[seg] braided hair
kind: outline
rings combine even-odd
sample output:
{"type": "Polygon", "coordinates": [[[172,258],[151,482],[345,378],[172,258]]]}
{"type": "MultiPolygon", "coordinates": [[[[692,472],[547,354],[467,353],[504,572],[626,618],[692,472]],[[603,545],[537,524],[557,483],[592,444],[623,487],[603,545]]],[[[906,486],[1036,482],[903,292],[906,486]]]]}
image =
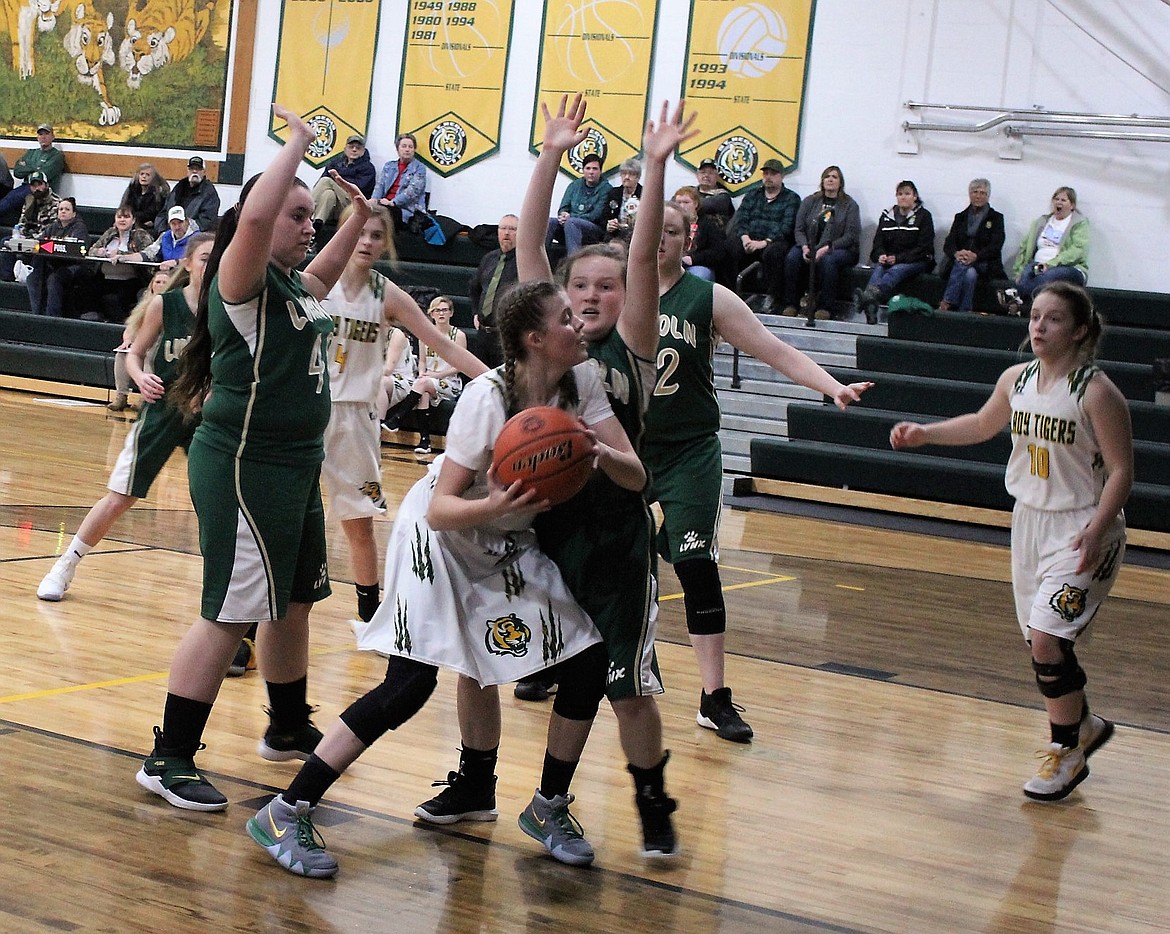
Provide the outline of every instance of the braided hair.
{"type": "MultiPolygon", "coordinates": [[[[546,281],[530,281],[513,286],[502,296],[497,307],[496,318],[504,358],[505,398],[509,418],[521,410],[520,397],[517,387],[517,365],[523,363],[527,355],[524,339],[526,334],[534,331],[543,332],[545,328],[546,302],[561,295],[561,288],[554,283],[546,281]]],[[[558,383],[558,404],[561,408],[574,409],[580,400],[573,371],[569,369],[558,383]]]]}

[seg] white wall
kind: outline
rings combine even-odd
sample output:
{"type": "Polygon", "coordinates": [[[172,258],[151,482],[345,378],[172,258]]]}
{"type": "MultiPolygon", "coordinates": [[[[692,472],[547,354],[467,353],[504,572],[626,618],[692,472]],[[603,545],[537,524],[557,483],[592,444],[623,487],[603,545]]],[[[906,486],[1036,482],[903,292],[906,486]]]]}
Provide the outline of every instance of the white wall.
{"type": "MultiPolygon", "coordinates": [[[[1050,195],[1058,185],[1072,185],[1093,226],[1090,283],[1103,286],[1170,292],[1170,144],[1027,137],[1019,161],[999,158],[1003,135],[920,134],[918,154],[900,154],[903,121],[924,118],[903,108],[905,100],[1073,111],[1170,116],[1170,6],[1160,0],[1130,0],[1126,4],[1029,0],[820,0],[816,10],[799,166],[787,183],[803,196],[813,189],[825,164],[841,164],[850,193],[859,200],[866,228],[865,251],[875,220],[901,178],[914,180],[937,221],[940,243],[954,213],[965,205],[968,179],[984,175],[992,181],[992,204],[1007,216],[1008,240],[1004,261],[1009,263],[1030,220],[1046,211],[1050,195]]],[[[515,211],[534,158],[526,151],[537,65],[541,0],[517,0],[500,153],[462,172],[433,182],[434,209],[472,225],[515,211]]],[[[384,0],[369,146],[378,164],[393,153],[401,51],[407,4],[401,0],[384,0]]],[[[279,21],[280,0],[259,0],[260,28],[256,47],[245,177],[262,168],[277,149],[266,133],[277,40],[276,30],[262,27],[279,21]]],[[[652,100],[678,96],[689,5],[688,0],[661,0],[652,100]]],[[[114,203],[125,180],[76,179],[83,201],[114,203]]],[[[668,171],[667,191],[692,180],[677,164],[668,171]]],[[[311,183],[318,173],[305,164],[301,175],[311,183]]],[[[990,114],[949,117],[974,122],[990,114]]],[[[225,205],[236,191],[229,188],[222,194],[225,205]]]]}

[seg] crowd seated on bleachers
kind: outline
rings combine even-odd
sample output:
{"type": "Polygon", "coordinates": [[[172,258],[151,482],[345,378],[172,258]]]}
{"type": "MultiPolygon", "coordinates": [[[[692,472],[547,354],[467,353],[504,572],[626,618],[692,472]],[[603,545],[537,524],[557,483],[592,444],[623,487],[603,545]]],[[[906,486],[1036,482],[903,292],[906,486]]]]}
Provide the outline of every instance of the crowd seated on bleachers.
{"type": "Polygon", "coordinates": [[[946,283],[944,294],[938,306],[939,310],[973,311],[976,287],[979,281],[997,281],[1007,278],[1001,258],[1005,239],[1004,216],[989,205],[991,186],[986,178],[975,178],[968,185],[969,205],[956,214],[943,246],[944,257],[940,265],[939,274],[946,283]]]}
{"type": "Polygon", "coordinates": [[[822,172],[818,190],[802,200],[797,216],[794,235],[795,243],[785,258],[784,281],[785,315],[796,316],[804,278],[809,277],[808,302],[817,319],[828,319],[838,291],[838,282],[842,272],[858,262],[861,227],[858,202],[846,193],[842,170],[833,164],[822,172]]]}
{"type": "Polygon", "coordinates": [[[140,164],[121,197],[121,203],[130,207],[135,225],[157,236],[155,226],[156,218],[163,213],[170,193],[170,185],[159,173],[151,162],[140,164]]]}
{"type": "Polygon", "coordinates": [[[171,188],[163,207],[155,217],[154,230],[156,237],[167,228],[173,207],[183,207],[186,217],[194,221],[199,230],[213,231],[218,223],[220,211],[220,197],[213,183],[208,179],[204,159],[196,154],[188,159],[187,174],[171,188]]]}
{"type": "Polygon", "coordinates": [[[118,262],[135,254],[139,255],[153,243],[152,234],[134,223],[135,218],[131,205],[123,203],[115,212],[113,225],[102,234],[89,249],[90,256],[110,258],[111,262],[83,267],[82,276],[88,307],[81,313],[110,321],[121,321],[125,319],[136,302],[147,274],[141,267],[118,262]]]}
{"type": "Polygon", "coordinates": [[[1030,305],[1032,295],[1046,284],[1056,281],[1067,281],[1083,286],[1087,283],[1090,230],[1088,219],[1076,209],[1076,191],[1063,185],[1054,192],[1051,202],[1052,212],[1034,220],[1021,243],[1012,272],[1015,288],[1004,292],[1003,302],[1009,314],[1019,314],[1030,305]]]}
{"type": "Polygon", "coordinates": [[[866,287],[855,294],[855,304],[870,324],[876,323],[878,306],[885,303],[903,284],[934,268],[934,252],[935,230],[932,215],[923,205],[916,186],[911,180],[904,180],[897,184],[895,205],[883,211],[879,219],[870,255],[874,268],[866,287]]]}

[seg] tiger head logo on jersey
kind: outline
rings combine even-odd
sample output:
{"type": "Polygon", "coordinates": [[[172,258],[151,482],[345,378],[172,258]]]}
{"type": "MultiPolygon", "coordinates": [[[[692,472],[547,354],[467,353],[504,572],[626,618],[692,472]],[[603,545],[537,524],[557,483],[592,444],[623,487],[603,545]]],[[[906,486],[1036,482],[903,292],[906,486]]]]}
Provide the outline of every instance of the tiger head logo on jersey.
{"type": "Polygon", "coordinates": [[[1086,590],[1072,586],[1068,584],[1064,584],[1061,589],[1052,595],[1049,602],[1050,607],[1054,610],[1065,620],[1070,622],[1074,621],[1084,613],[1086,608],[1086,590]]]}
{"type": "Polygon", "coordinates": [[[527,654],[532,635],[530,627],[514,614],[507,615],[487,621],[486,646],[489,652],[495,655],[521,657],[527,654]]]}
{"type": "Polygon", "coordinates": [[[360,489],[361,494],[369,499],[379,508],[385,508],[385,501],[380,483],[376,481],[367,481],[361,484],[360,489]]]}

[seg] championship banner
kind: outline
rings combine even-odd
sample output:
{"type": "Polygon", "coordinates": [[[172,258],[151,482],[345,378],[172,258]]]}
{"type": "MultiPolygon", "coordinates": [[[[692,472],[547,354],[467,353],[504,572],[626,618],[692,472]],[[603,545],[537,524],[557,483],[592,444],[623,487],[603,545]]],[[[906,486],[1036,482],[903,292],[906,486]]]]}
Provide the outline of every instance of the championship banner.
{"type": "MultiPolygon", "coordinates": [[[[351,0],[283,0],[273,99],[302,117],[318,134],[303,157],[311,165],[318,168],[343,151],[346,138],[355,132],[365,136],[371,108],[373,66],[378,33],[381,0],[356,3],[351,0]]],[[[269,136],[282,142],[288,142],[287,124],[270,115],[269,136]]]]}
{"type": "Polygon", "coordinates": [[[560,171],[574,178],[580,177],[583,157],[595,151],[602,157],[604,175],[613,174],[624,160],[640,153],[642,135],[647,114],[648,93],[652,69],[658,4],[652,0],[546,0],[542,26],[542,38],[536,100],[534,104],[530,151],[538,155],[543,131],[539,102],[543,101],[554,107],[561,94],[584,93],[588,106],[587,137],[566,154],[560,171]]]}
{"type": "Polygon", "coordinates": [[[694,170],[703,159],[714,158],[723,181],[734,194],[757,181],[758,166],[773,157],[790,167],[796,163],[815,0],[752,0],[743,3],[724,0],[692,0],[682,94],[700,115],[700,124],[709,135],[679,151],[678,161],[694,170]]]}
{"type": "Polygon", "coordinates": [[[506,72],[513,20],[513,0],[410,0],[398,107],[401,132],[412,132],[418,140],[417,155],[441,177],[451,176],[499,150],[506,72]]]}

